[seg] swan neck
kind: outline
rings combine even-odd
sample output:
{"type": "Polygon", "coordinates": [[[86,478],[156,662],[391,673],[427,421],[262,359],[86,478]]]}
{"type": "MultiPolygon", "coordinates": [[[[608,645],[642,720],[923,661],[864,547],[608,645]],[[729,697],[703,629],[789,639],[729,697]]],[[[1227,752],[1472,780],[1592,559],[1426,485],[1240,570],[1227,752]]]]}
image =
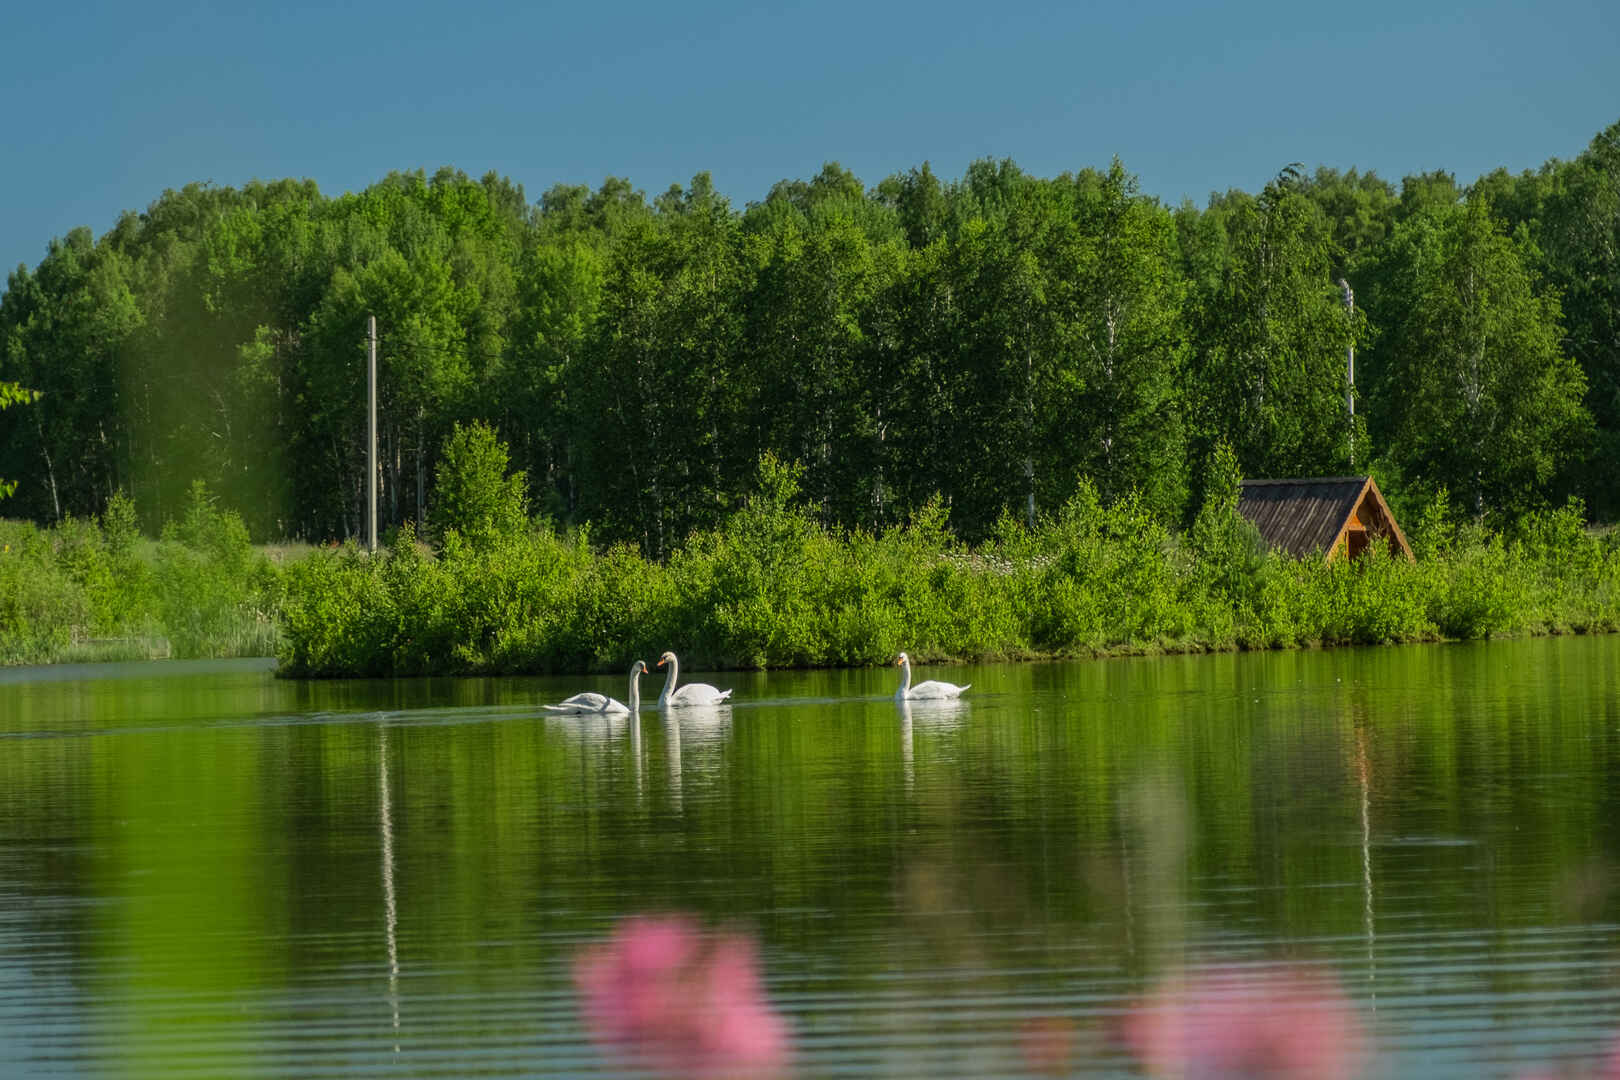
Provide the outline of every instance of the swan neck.
{"type": "Polygon", "coordinates": [[[908,658],[901,661],[902,673],[902,679],[901,692],[903,693],[909,690],[911,683],[912,676],[910,663],[908,658]]]}
{"type": "Polygon", "coordinates": [[[628,704],[629,710],[633,715],[639,711],[639,679],[641,674],[640,670],[633,670],[630,677],[628,692],[628,704]]]}
{"type": "Polygon", "coordinates": [[[678,661],[672,657],[668,662],[668,669],[664,686],[660,695],[660,702],[666,702],[672,694],[675,688],[678,669],[678,661]]]}

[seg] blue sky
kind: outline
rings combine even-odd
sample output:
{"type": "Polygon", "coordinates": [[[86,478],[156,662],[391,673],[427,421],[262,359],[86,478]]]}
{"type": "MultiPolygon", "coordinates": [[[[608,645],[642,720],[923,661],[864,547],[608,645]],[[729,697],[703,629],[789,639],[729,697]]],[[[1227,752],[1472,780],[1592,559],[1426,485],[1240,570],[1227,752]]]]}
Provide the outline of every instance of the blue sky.
{"type": "Polygon", "coordinates": [[[617,174],[652,195],[705,169],[737,206],[762,198],[777,179],[812,177],[827,160],[838,160],[869,185],[928,160],[942,178],[957,178],[976,157],[1007,157],[1042,177],[1120,158],[1146,191],[1173,203],[1233,187],[1254,191],[1287,162],[1373,170],[1390,179],[1442,167],[1465,183],[1500,165],[1515,172],[1578,154],[1596,133],[1620,119],[1620,1],[1588,0],[1434,6],[1411,2],[1196,4],[851,3],[846,0],[774,4],[513,3],[184,5],[154,1],[14,6],[0,35],[6,175],[0,200],[0,266],[37,265],[52,237],[84,224],[100,236],[125,209],[141,210],[164,190],[198,180],[234,186],[255,178],[311,177],[328,196],[365,187],[393,170],[455,166],[476,177],[492,169],[523,185],[533,201],[555,182],[596,184],[617,174]]]}

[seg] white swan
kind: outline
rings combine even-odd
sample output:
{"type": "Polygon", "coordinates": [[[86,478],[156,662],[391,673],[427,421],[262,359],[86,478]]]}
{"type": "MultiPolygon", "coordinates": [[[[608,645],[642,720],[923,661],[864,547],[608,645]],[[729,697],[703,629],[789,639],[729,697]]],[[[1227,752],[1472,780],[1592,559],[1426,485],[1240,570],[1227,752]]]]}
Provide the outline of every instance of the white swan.
{"type": "Polygon", "coordinates": [[[593,692],[585,692],[573,695],[559,704],[542,706],[546,711],[554,713],[593,714],[622,714],[638,712],[640,707],[639,676],[649,670],[643,660],[637,660],[632,665],[629,673],[628,706],[608,696],[593,692]]]}
{"type": "Polygon", "coordinates": [[[665,651],[659,659],[658,666],[669,665],[666,681],[657,703],[659,708],[698,706],[714,706],[723,702],[733,693],[731,689],[721,690],[709,684],[701,683],[692,683],[676,688],[678,676],[678,660],[673,652],[665,651]]]}
{"type": "Polygon", "coordinates": [[[903,668],[903,682],[895,694],[896,700],[907,701],[954,699],[970,688],[971,684],[960,686],[946,682],[930,680],[921,682],[913,686],[911,682],[911,669],[909,657],[902,651],[894,662],[903,668]]]}

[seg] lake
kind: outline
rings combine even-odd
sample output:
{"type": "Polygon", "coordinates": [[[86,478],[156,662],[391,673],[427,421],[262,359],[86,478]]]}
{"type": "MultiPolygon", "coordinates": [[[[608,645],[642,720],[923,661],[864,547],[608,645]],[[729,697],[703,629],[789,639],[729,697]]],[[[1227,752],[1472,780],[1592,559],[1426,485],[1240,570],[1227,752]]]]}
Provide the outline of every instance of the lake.
{"type": "Polygon", "coordinates": [[[1165,980],[1212,970],[1239,982],[1279,968],[1308,971],[1347,1001],[1374,1054],[1368,1076],[1480,1077],[1597,1063],[1620,1026],[1620,636],[1429,646],[954,667],[918,664],[916,676],[973,684],[959,707],[898,706],[896,670],[682,674],[735,689],[730,706],[673,717],[555,717],[538,706],[588,688],[625,698],[625,677],[299,682],[275,679],[271,661],[177,662],[0,670],[0,1076],[632,1076],[587,1037],[574,984],[579,957],[629,916],[687,914],[701,926],[754,941],[764,990],[792,1033],[798,1077],[1140,1076],[1120,1031],[1165,980]]]}

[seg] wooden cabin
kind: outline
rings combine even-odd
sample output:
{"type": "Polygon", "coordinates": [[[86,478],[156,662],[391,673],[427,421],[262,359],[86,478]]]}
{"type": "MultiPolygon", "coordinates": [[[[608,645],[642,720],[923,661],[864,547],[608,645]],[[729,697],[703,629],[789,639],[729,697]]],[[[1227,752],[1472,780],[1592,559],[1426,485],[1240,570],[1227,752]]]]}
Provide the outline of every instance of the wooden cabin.
{"type": "Polygon", "coordinates": [[[1327,562],[1342,555],[1354,559],[1366,551],[1374,537],[1388,537],[1391,555],[1401,555],[1413,562],[1412,551],[1371,476],[1346,477],[1242,480],[1237,511],[1256,526],[1266,543],[1297,558],[1323,553],[1327,562]]]}

